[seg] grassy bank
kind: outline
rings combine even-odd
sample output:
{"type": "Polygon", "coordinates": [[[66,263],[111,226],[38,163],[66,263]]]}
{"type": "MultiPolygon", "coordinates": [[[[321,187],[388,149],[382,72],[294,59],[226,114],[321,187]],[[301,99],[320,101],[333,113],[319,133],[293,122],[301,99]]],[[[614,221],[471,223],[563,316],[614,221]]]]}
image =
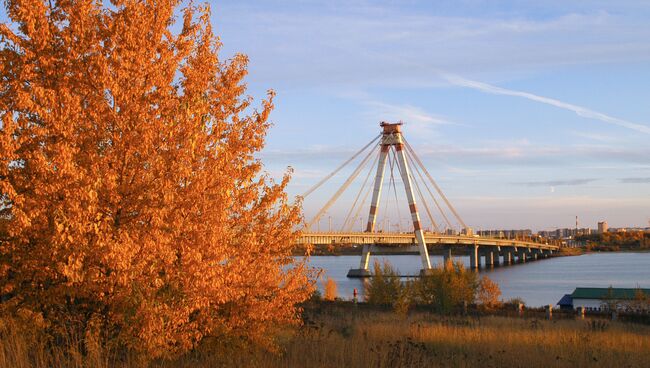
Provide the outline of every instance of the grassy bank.
{"type": "MultiPolygon", "coordinates": [[[[442,367],[472,367],[481,365],[487,367],[580,367],[589,366],[612,367],[643,367],[650,361],[650,326],[604,320],[591,320],[527,318],[490,316],[445,316],[420,311],[404,316],[389,310],[357,308],[333,303],[321,303],[306,308],[303,327],[282,330],[278,336],[278,352],[272,352],[234,346],[216,348],[209,343],[191,353],[172,361],[152,362],[153,367],[323,367],[419,367],[427,365],[442,367]]],[[[78,367],[141,366],[142,362],[133,354],[117,354],[106,351],[90,342],[88,352],[76,349],[53,348],[43,340],[18,333],[3,333],[0,342],[0,367],[61,366],[78,367]]]]}
{"type": "Polygon", "coordinates": [[[428,313],[414,313],[406,317],[387,311],[352,311],[345,309],[332,308],[327,310],[313,311],[308,317],[306,325],[294,334],[285,337],[282,355],[262,355],[231,361],[231,365],[244,366],[292,367],[421,367],[427,365],[442,367],[545,367],[552,366],[561,367],[590,366],[613,367],[641,367],[646,365],[650,358],[650,328],[646,326],[605,321],[524,319],[492,316],[482,317],[441,316],[428,313]]]}

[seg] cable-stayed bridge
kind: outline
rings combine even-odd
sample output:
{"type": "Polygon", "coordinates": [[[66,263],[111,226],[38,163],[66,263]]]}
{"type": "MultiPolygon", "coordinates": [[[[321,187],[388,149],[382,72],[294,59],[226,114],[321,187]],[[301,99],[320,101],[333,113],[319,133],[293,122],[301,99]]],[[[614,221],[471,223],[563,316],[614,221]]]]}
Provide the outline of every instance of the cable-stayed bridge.
{"type": "Polygon", "coordinates": [[[480,268],[482,258],[485,266],[504,265],[549,257],[559,246],[529,241],[490,238],[476,236],[463,220],[402,134],[402,122],[392,123],[381,122],[382,132],[333,171],[304,193],[301,197],[306,198],[357,158],[363,157],[346,180],[310,221],[305,224],[305,229],[297,242],[301,244],[322,245],[341,247],[357,245],[363,245],[359,268],[349,270],[348,277],[370,277],[369,265],[370,255],[375,252],[411,252],[421,254],[422,275],[432,268],[429,256],[429,247],[441,247],[446,260],[452,257],[452,250],[456,253],[469,254],[471,268],[480,268]],[[314,232],[314,226],[366,168],[368,172],[347,213],[339,232],[314,232]],[[412,227],[410,232],[391,232],[390,224],[377,232],[378,214],[383,210],[385,214],[389,212],[388,199],[394,197],[397,216],[401,219],[396,177],[403,183],[412,227]],[[352,231],[361,212],[370,195],[370,202],[365,230],[361,233],[352,231]],[[431,227],[430,232],[423,229],[419,207],[421,203],[431,227]],[[383,208],[381,199],[383,186],[388,177],[388,189],[383,208]],[[373,171],[375,175],[372,185],[367,185],[373,171]]]}

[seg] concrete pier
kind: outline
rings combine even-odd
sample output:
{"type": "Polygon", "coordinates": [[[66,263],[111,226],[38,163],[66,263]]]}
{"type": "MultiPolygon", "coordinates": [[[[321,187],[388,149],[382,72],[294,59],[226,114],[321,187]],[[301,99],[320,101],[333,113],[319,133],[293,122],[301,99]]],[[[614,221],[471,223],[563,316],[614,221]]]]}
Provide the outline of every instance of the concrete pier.
{"type": "Polygon", "coordinates": [[[513,262],[513,254],[512,250],[508,249],[507,249],[503,251],[503,261],[504,265],[511,265],[513,262]]]}
{"type": "Polygon", "coordinates": [[[370,269],[350,269],[348,272],[347,277],[352,278],[361,278],[370,277],[372,276],[370,271],[368,270],[370,269]]]}
{"type": "Polygon", "coordinates": [[[526,249],[525,248],[521,248],[519,249],[518,250],[518,263],[525,263],[527,259],[526,249]]]}
{"type": "Polygon", "coordinates": [[[470,269],[478,269],[480,265],[479,251],[479,247],[478,245],[474,245],[474,246],[470,248],[470,269]]]}
{"type": "Polygon", "coordinates": [[[483,251],[483,255],[485,262],[485,266],[486,268],[490,268],[494,266],[494,254],[492,250],[487,250],[487,249],[483,251]]]}
{"type": "Polygon", "coordinates": [[[452,247],[445,247],[443,251],[443,253],[444,263],[447,264],[447,262],[453,258],[452,253],[452,247]]]}

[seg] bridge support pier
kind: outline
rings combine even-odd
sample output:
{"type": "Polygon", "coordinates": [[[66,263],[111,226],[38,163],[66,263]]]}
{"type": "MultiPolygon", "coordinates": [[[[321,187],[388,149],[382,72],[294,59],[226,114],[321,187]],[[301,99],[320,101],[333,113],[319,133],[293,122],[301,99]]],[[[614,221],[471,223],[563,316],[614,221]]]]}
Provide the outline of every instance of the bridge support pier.
{"type": "Polygon", "coordinates": [[[452,256],[452,247],[445,247],[443,251],[443,258],[445,266],[453,257],[452,256]]]}
{"type": "Polygon", "coordinates": [[[485,266],[486,268],[490,268],[494,266],[494,254],[492,250],[485,250],[483,253],[484,258],[485,262],[485,266]]]}
{"type": "Polygon", "coordinates": [[[479,250],[479,246],[478,245],[474,245],[470,250],[470,269],[471,269],[475,270],[479,268],[480,264],[479,250]]]}
{"type": "Polygon", "coordinates": [[[370,249],[370,245],[365,244],[363,247],[361,259],[360,263],[360,267],[357,269],[350,269],[346,277],[353,278],[357,278],[370,277],[371,273],[369,269],[370,249]]]}
{"type": "Polygon", "coordinates": [[[533,260],[537,261],[537,260],[541,259],[541,253],[539,249],[533,249],[532,252],[532,256],[533,260]]]}
{"type": "MultiPolygon", "coordinates": [[[[380,153],[377,166],[372,198],[371,200],[366,232],[371,233],[375,232],[375,226],[382,188],[383,181],[386,164],[391,148],[394,150],[397,166],[399,172],[405,189],[414,230],[414,234],[418,246],[422,264],[422,276],[431,271],[431,265],[427,247],[416,202],[411,179],[412,177],[409,167],[406,152],[407,147],[401,133],[401,127],[402,123],[392,124],[383,122],[379,125],[383,128],[380,144],[380,153]]],[[[359,269],[349,270],[348,277],[362,277],[369,274],[368,267],[370,251],[369,245],[364,245],[362,258],[359,269]]]]}
{"type": "Polygon", "coordinates": [[[372,275],[369,269],[350,269],[348,272],[347,277],[350,278],[360,278],[371,277],[372,275]]]}
{"type": "Polygon", "coordinates": [[[513,262],[513,254],[511,250],[507,249],[503,251],[503,261],[504,265],[511,265],[513,262]]]}
{"type": "Polygon", "coordinates": [[[518,249],[518,262],[520,263],[524,263],[526,262],[527,254],[526,255],[527,250],[523,248],[519,248],[521,249],[518,249]]]}

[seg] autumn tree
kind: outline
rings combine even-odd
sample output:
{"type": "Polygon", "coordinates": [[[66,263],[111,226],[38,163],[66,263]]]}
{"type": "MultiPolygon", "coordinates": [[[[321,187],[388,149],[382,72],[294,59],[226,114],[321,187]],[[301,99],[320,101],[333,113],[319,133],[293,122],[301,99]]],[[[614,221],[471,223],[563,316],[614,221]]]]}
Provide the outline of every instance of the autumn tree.
{"type": "Polygon", "coordinates": [[[255,154],[263,147],[273,95],[272,91],[256,110],[246,92],[247,57],[238,54],[228,61],[219,58],[220,43],[211,28],[208,7],[198,7],[173,1],[75,1],[5,0],[9,23],[0,25],[0,183],[2,230],[0,249],[0,297],[2,314],[24,309],[42,315],[55,332],[57,327],[100,325],[111,340],[154,356],[178,353],[190,349],[206,337],[239,338],[268,343],[268,332],[276,325],[298,321],[296,304],[308,298],[313,288],[305,264],[295,264],[290,253],[300,215],[299,207],[290,204],[284,191],[289,175],[277,184],[265,175],[255,154]]]}
{"type": "Polygon", "coordinates": [[[498,284],[493,281],[486,276],[483,276],[479,281],[476,299],[484,308],[489,309],[498,307],[501,303],[500,299],[501,295],[501,291],[498,284]]]}

